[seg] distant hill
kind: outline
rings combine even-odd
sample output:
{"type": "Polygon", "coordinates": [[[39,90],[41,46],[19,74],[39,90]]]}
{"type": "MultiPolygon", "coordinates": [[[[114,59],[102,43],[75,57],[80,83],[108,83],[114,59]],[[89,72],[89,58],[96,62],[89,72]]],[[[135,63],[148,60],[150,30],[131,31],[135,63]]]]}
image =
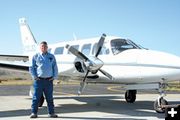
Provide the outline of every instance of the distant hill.
{"type": "Polygon", "coordinates": [[[31,79],[31,75],[27,72],[28,73],[22,72],[14,71],[1,68],[0,69],[0,79],[9,79],[7,80],[11,79],[18,80],[19,79],[20,80],[24,80],[29,79],[27,80],[31,79]]]}

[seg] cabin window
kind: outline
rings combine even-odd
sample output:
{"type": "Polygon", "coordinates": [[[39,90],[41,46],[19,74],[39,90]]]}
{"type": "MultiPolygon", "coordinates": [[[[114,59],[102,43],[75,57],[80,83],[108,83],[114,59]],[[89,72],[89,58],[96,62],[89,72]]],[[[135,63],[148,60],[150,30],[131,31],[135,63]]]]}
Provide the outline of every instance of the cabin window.
{"type": "Polygon", "coordinates": [[[64,48],[65,47],[57,47],[54,52],[55,55],[62,54],[63,54],[64,48]]]}
{"type": "MultiPolygon", "coordinates": [[[[109,54],[109,50],[104,44],[99,54],[100,55],[105,55],[109,54]]],[[[95,55],[95,51],[97,46],[97,43],[95,43],[93,47],[92,54],[95,55]]]]}
{"type": "Polygon", "coordinates": [[[86,55],[89,55],[90,53],[91,48],[91,44],[84,44],[81,50],[82,53],[86,55]]]}

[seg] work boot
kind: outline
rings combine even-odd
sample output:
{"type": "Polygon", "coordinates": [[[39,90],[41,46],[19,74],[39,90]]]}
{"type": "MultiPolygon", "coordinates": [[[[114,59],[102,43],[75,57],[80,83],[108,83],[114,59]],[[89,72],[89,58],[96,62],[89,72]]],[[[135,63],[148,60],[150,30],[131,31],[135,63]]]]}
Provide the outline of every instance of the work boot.
{"type": "Polygon", "coordinates": [[[54,114],[48,114],[48,117],[53,118],[57,118],[58,116],[59,115],[52,113],[54,114]]]}
{"type": "Polygon", "coordinates": [[[38,117],[37,114],[32,113],[30,116],[30,118],[37,118],[38,117]]]}

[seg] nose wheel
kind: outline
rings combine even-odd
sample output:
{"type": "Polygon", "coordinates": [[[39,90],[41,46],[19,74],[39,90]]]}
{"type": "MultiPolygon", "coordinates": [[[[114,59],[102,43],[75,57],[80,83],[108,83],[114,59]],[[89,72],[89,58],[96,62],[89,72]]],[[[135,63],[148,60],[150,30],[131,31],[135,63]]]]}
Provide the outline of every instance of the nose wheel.
{"type": "Polygon", "coordinates": [[[154,103],[154,110],[158,113],[165,113],[165,110],[163,106],[166,105],[168,105],[168,103],[164,98],[165,94],[166,96],[165,91],[165,87],[168,85],[164,83],[164,80],[162,84],[161,82],[159,85],[159,91],[160,95],[156,101],[154,103]]]}
{"type": "Polygon", "coordinates": [[[154,110],[158,113],[164,113],[165,111],[165,109],[161,106],[166,105],[168,105],[168,102],[162,97],[158,99],[154,102],[154,110]]]}

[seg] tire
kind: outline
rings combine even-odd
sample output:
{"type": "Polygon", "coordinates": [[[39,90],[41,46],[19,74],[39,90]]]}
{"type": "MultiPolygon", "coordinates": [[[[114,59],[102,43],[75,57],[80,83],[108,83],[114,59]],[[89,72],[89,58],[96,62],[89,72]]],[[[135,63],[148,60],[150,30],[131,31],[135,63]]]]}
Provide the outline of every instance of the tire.
{"type": "Polygon", "coordinates": [[[126,102],[130,103],[134,103],[136,99],[136,90],[128,90],[127,92],[126,90],[125,96],[126,102]]]}
{"type": "MultiPolygon", "coordinates": [[[[159,107],[158,105],[158,101],[157,99],[154,103],[154,110],[158,113],[165,113],[165,109],[159,107]]],[[[168,103],[165,99],[161,98],[160,101],[160,105],[168,105],[168,103]]]]}

